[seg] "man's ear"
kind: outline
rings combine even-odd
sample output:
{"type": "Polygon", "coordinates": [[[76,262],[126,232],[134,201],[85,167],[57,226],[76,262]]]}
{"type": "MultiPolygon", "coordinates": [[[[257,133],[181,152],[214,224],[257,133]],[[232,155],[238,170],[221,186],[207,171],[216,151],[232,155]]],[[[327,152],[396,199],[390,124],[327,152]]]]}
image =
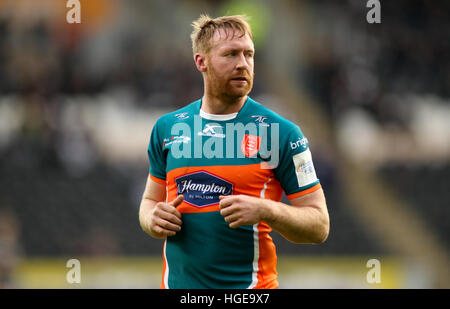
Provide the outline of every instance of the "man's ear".
{"type": "Polygon", "coordinates": [[[207,59],[205,54],[197,53],[194,55],[194,59],[197,69],[201,72],[206,72],[207,66],[207,59]]]}

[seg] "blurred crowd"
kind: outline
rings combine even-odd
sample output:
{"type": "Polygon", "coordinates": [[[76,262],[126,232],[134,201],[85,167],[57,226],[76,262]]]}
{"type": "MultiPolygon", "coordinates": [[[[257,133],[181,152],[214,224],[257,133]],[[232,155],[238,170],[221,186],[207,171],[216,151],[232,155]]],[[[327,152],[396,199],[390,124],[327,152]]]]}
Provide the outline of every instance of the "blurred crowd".
{"type": "MultiPolygon", "coordinates": [[[[79,156],[96,159],[92,139],[80,123],[80,131],[68,141],[61,121],[66,97],[83,95],[92,97],[104,93],[116,93],[118,89],[126,94],[124,103],[131,106],[178,107],[198,98],[202,92],[202,81],[194,69],[187,39],[183,48],[156,49],[158,41],[149,37],[147,28],[119,21],[89,33],[76,26],[52,21],[43,17],[20,23],[7,14],[0,14],[0,100],[5,104],[12,101],[17,107],[3,107],[4,114],[13,115],[20,121],[19,135],[11,138],[13,124],[4,122],[5,131],[0,136],[0,157],[20,146],[33,147],[33,151],[19,153],[34,153],[33,158],[24,159],[28,164],[39,159],[46,164],[53,165],[73,148],[86,150],[79,156]]],[[[450,51],[450,32],[445,30],[449,24],[446,12],[450,10],[448,2],[400,1],[382,3],[382,24],[373,25],[362,22],[368,9],[357,0],[338,4],[325,1],[307,2],[312,14],[336,17],[323,22],[335,28],[322,35],[312,33],[304,48],[304,64],[298,67],[298,74],[302,83],[312,96],[323,105],[332,122],[349,122],[343,115],[352,110],[362,110],[381,126],[412,130],[411,126],[416,110],[409,96],[432,95],[430,101],[448,103],[450,84],[450,61],[448,55],[450,51]]],[[[11,157],[21,159],[19,154],[11,157]]]]}
{"type": "Polygon", "coordinates": [[[399,106],[391,97],[396,96],[403,96],[407,94],[433,94],[448,101],[450,94],[450,37],[448,13],[450,9],[449,1],[416,1],[383,1],[381,7],[381,24],[370,24],[364,21],[369,8],[361,5],[360,1],[346,1],[346,5],[339,3],[332,5],[326,1],[317,1],[311,4],[319,14],[323,12],[331,11],[338,17],[334,20],[328,19],[328,23],[336,25],[336,29],[329,31],[325,38],[319,37],[316,42],[306,47],[308,52],[305,61],[307,68],[301,72],[304,82],[319,101],[324,104],[332,119],[338,118],[340,113],[355,106],[365,109],[380,123],[384,125],[392,124],[405,127],[408,118],[408,106],[399,106]]]}
{"type": "Polygon", "coordinates": [[[450,38],[448,14],[450,10],[449,3],[444,1],[429,2],[420,0],[410,1],[384,1],[381,5],[381,23],[370,24],[365,20],[369,9],[359,1],[348,0],[345,4],[326,1],[315,1],[308,4],[308,10],[316,21],[309,24],[302,48],[303,57],[297,69],[298,79],[312,97],[321,104],[335,130],[337,142],[348,157],[365,165],[379,167],[388,162],[410,162],[415,165],[425,161],[447,161],[450,156],[450,125],[448,119],[450,115],[449,93],[450,85],[450,38]]]}
{"type": "Polygon", "coordinates": [[[56,24],[44,18],[19,23],[8,16],[0,14],[0,98],[4,131],[0,139],[0,157],[4,157],[2,162],[20,161],[17,163],[35,168],[42,164],[48,167],[59,167],[72,151],[78,151],[80,157],[86,157],[90,160],[95,160],[95,148],[88,133],[80,122],[77,132],[67,132],[63,119],[67,98],[84,96],[95,101],[95,96],[104,93],[121,91],[126,94],[123,104],[133,106],[148,105],[150,99],[152,106],[171,106],[176,107],[185,104],[186,98],[193,99],[201,93],[201,81],[191,68],[191,58],[187,55],[181,56],[177,54],[177,50],[170,50],[165,54],[156,56],[152,53],[151,46],[145,38],[145,28],[141,32],[131,31],[124,31],[111,38],[114,42],[114,52],[99,50],[99,40],[113,30],[105,29],[94,35],[80,31],[76,26],[56,24]]]}

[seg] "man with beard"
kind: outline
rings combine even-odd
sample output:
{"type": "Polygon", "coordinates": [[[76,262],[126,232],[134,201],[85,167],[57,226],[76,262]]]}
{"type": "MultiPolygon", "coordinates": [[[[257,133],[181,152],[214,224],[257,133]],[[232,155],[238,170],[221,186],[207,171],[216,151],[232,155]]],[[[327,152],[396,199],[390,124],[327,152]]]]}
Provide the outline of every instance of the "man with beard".
{"type": "Polygon", "coordinates": [[[139,216],[141,228],[152,237],[165,239],[163,253],[163,271],[161,288],[277,288],[276,251],[269,233],[274,230],[290,241],[296,243],[322,243],[329,235],[329,218],[324,194],[315,172],[307,140],[298,126],[263,106],[249,97],[254,77],[254,47],[251,30],[244,15],[226,16],[213,19],[203,14],[192,24],[194,29],[191,35],[195,63],[204,80],[204,93],[202,98],[158,119],[152,131],[148,152],[150,163],[149,175],[141,203],[139,216]],[[292,205],[280,203],[284,191],[292,205]],[[226,156],[222,155],[221,149],[225,149],[226,156]]]}

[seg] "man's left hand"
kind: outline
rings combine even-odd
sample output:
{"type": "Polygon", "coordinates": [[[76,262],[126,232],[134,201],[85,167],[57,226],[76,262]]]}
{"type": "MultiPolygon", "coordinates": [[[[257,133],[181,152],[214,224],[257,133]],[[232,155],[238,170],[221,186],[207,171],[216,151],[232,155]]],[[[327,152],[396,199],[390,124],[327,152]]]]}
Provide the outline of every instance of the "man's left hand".
{"type": "Polygon", "coordinates": [[[227,196],[219,196],[220,201],[219,205],[221,215],[224,216],[224,220],[229,223],[229,228],[236,228],[240,226],[247,225],[252,225],[258,223],[263,220],[264,214],[264,199],[259,198],[251,196],[243,195],[231,195],[227,196]]]}

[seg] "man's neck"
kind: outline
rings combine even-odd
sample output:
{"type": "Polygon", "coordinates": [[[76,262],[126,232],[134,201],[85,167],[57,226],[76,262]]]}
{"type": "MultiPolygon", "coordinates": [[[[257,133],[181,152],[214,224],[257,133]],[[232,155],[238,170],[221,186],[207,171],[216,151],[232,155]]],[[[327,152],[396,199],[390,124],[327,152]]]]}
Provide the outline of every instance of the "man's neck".
{"type": "Polygon", "coordinates": [[[239,112],[245,103],[248,97],[247,95],[234,99],[224,100],[224,99],[205,94],[203,97],[202,102],[201,110],[206,113],[211,114],[229,114],[239,112]]]}

